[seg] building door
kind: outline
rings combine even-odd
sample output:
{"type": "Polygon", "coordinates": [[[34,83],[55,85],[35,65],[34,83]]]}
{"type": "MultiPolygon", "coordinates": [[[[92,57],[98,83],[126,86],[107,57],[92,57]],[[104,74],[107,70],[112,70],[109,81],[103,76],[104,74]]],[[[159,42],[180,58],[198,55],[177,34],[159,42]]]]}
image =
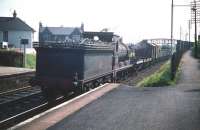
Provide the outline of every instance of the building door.
{"type": "Polygon", "coordinates": [[[4,31],[3,34],[3,40],[4,42],[8,42],[8,31],[4,31]]]}

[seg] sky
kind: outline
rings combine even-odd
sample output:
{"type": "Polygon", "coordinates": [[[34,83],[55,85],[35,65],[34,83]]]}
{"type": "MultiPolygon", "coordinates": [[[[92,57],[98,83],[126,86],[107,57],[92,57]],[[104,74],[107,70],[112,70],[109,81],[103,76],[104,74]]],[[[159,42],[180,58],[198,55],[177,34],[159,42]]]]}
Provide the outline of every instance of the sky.
{"type": "MultiPolygon", "coordinates": [[[[43,26],[53,26],[76,27],[80,27],[83,22],[86,31],[100,31],[104,28],[108,28],[108,29],[123,37],[124,43],[134,43],[144,39],[163,38],[170,38],[171,16],[171,0],[0,0],[0,16],[7,16],[11,17],[14,10],[17,12],[17,17],[21,18],[24,21],[29,25],[36,30],[35,35],[35,41],[38,41],[38,36],[39,22],[42,22],[43,26]]],[[[191,12],[189,7],[174,7],[174,39],[180,39],[185,40],[185,37],[188,32],[188,21],[190,18],[190,12],[191,12]]],[[[174,0],[174,4],[189,4],[191,0],[174,0]]]]}

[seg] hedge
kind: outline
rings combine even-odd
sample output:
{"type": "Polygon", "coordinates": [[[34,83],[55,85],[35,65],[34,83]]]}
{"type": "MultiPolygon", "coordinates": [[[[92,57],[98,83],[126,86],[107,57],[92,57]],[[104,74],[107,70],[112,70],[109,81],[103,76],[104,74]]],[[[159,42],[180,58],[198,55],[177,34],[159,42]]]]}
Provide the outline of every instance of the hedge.
{"type": "Polygon", "coordinates": [[[11,50],[6,50],[0,49],[0,66],[7,66],[18,67],[22,67],[23,65],[23,53],[18,52],[11,50]]]}

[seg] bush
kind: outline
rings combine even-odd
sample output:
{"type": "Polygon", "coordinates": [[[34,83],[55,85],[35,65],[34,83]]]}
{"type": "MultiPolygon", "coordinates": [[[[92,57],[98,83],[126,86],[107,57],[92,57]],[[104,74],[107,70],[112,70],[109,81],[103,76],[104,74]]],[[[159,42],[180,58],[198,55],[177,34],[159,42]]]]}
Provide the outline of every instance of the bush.
{"type": "Polygon", "coordinates": [[[28,68],[35,69],[36,65],[36,55],[34,54],[26,54],[26,66],[24,67],[28,68]]]}

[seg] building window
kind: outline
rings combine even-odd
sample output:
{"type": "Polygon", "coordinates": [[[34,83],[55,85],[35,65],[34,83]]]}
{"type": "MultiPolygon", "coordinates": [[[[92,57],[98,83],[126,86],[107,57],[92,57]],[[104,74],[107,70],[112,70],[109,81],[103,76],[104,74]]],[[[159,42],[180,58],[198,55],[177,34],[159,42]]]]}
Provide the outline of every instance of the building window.
{"type": "Polygon", "coordinates": [[[72,38],[73,40],[78,41],[81,39],[80,35],[73,35],[72,38]]]}
{"type": "Polygon", "coordinates": [[[44,41],[49,41],[49,35],[48,34],[44,34],[44,41]]]}
{"type": "Polygon", "coordinates": [[[3,40],[4,42],[8,42],[8,31],[4,31],[3,34],[3,40]]]}

